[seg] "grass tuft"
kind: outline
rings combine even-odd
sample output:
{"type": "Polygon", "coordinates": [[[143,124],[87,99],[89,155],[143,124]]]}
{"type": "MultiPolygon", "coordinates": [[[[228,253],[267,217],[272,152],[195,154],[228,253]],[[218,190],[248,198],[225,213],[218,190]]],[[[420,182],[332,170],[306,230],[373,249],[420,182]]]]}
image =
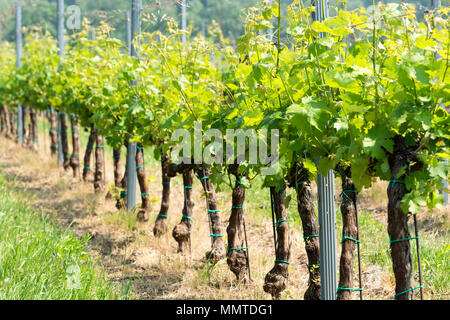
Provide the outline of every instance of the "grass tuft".
{"type": "Polygon", "coordinates": [[[15,300],[62,300],[71,299],[78,300],[119,299],[118,289],[114,287],[89,254],[87,248],[89,237],[78,238],[67,229],[62,230],[51,222],[49,216],[40,211],[34,210],[27,205],[27,194],[16,194],[5,184],[4,177],[0,177],[0,247],[0,299],[15,300]]]}

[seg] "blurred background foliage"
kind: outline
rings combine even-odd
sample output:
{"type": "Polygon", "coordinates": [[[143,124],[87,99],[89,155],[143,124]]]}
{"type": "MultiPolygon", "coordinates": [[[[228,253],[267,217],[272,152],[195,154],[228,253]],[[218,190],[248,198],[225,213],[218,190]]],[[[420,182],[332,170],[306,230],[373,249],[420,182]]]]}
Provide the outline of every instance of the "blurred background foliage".
{"type": "MultiPolygon", "coordinates": [[[[214,20],[219,24],[225,37],[229,39],[234,44],[243,31],[243,21],[246,8],[257,5],[266,0],[187,0],[187,22],[192,30],[192,35],[205,32],[214,20]]],[[[81,9],[82,18],[87,18],[95,26],[102,21],[107,21],[114,29],[111,35],[125,41],[126,25],[125,12],[131,8],[131,0],[103,0],[99,1],[89,0],[65,0],[65,6],[78,5],[81,9]]],[[[22,0],[23,12],[23,26],[39,26],[55,35],[56,31],[56,0],[22,0]]],[[[164,26],[162,19],[168,16],[180,20],[181,11],[179,3],[182,0],[143,0],[143,31],[163,30],[164,26]]],[[[15,41],[15,4],[18,0],[0,0],[0,40],[15,41]]],[[[347,9],[351,10],[360,7],[370,8],[373,0],[347,0],[347,9]]],[[[423,15],[423,11],[431,6],[431,0],[409,0],[408,2],[416,5],[419,16],[423,15]]],[[[282,0],[284,8],[294,0],[282,0]]],[[[442,5],[448,5],[450,0],[441,0],[442,5]]],[[[401,0],[383,0],[383,2],[401,2],[401,0]]],[[[335,5],[335,0],[330,0],[330,6],[335,5]]],[[[305,0],[306,5],[311,0],[305,0]]]]}

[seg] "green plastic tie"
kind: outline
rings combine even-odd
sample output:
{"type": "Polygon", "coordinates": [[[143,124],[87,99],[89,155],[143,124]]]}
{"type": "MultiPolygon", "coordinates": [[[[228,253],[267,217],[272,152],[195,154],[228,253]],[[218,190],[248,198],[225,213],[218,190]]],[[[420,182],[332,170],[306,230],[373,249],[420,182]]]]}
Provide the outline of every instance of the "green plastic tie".
{"type": "Polygon", "coordinates": [[[208,212],[211,213],[220,212],[220,210],[209,210],[208,208],[208,212]]]}
{"type": "Polygon", "coordinates": [[[146,195],[150,196],[150,193],[142,193],[142,197],[145,198],[146,195]]]}
{"type": "Polygon", "coordinates": [[[243,209],[243,207],[241,206],[232,206],[232,209],[243,209]]]}
{"type": "Polygon", "coordinates": [[[193,219],[191,217],[187,216],[182,216],[182,219],[186,219],[191,220],[192,223],[193,221],[193,219]]]}
{"type": "Polygon", "coordinates": [[[342,240],[342,244],[346,239],[348,240],[355,241],[353,242],[360,243],[360,241],[356,239],[349,237],[347,237],[347,233],[346,232],[348,231],[344,230],[344,235],[342,240]]]}
{"type": "Polygon", "coordinates": [[[419,239],[419,237],[418,236],[414,237],[399,239],[395,240],[391,240],[390,236],[389,235],[390,241],[390,245],[392,245],[394,243],[399,242],[412,240],[419,239]]]}
{"type": "Polygon", "coordinates": [[[286,219],[280,218],[282,219],[279,219],[276,223],[276,228],[278,228],[279,224],[282,222],[288,222],[286,223],[290,222],[286,219]]]}
{"type": "Polygon", "coordinates": [[[136,169],[145,169],[145,167],[143,166],[137,166],[136,169]]]}
{"type": "Polygon", "coordinates": [[[311,238],[319,237],[319,235],[310,235],[308,236],[304,236],[304,238],[303,236],[304,240],[311,238]]]}
{"type": "Polygon", "coordinates": [[[127,195],[127,192],[123,191],[121,191],[121,195],[127,195]]]}
{"type": "Polygon", "coordinates": [[[56,145],[52,144],[51,147],[54,148],[58,148],[58,145],[56,145]]]}
{"type": "Polygon", "coordinates": [[[403,180],[399,180],[393,179],[392,181],[391,179],[392,185],[391,189],[392,188],[393,189],[396,183],[404,184],[404,181],[403,180]]]}
{"type": "Polygon", "coordinates": [[[164,182],[163,180],[162,184],[165,185],[170,185],[170,181],[168,182],[164,182]]]}
{"type": "Polygon", "coordinates": [[[200,180],[202,181],[210,178],[208,177],[210,176],[204,176],[206,177],[202,177],[200,180]]]}
{"type": "Polygon", "coordinates": [[[214,234],[210,234],[211,237],[223,237],[223,235],[214,234]]]}
{"type": "Polygon", "coordinates": [[[140,150],[144,150],[144,148],[139,146],[137,146],[137,149],[140,150]]]}
{"type": "Polygon", "coordinates": [[[157,216],[162,218],[166,218],[169,216],[165,215],[159,214],[157,216]]]}
{"type": "Polygon", "coordinates": [[[98,146],[97,144],[96,148],[104,148],[104,146],[102,145],[98,146]]]}
{"type": "Polygon", "coordinates": [[[288,264],[289,266],[290,262],[283,260],[275,260],[275,263],[281,263],[288,264]]]}
{"type": "Polygon", "coordinates": [[[79,158],[79,156],[77,155],[71,155],[71,158],[79,158]]]}
{"type": "Polygon", "coordinates": [[[94,167],[85,166],[84,169],[90,170],[94,169],[94,167]]]}
{"type": "Polygon", "coordinates": [[[352,200],[347,194],[347,192],[352,192],[356,194],[357,192],[357,190],[343,190],[341,194],[342,196],[342,194],[350,200],[352,200]]]}
{"type": "Polygon", "coordinates": [[[417,286],[419,287],[412,288],[408,290],[406,290],[397,294],[394,295],[394,299],[395,301],[397,297],[408,292],[418,289],[423,288],[423,286],[417,286]]]}
{"type": "Polygon", "coordinates": [[[113,156],[113,159],[120,159],[122,157],[120,156],[113,156]]]}
{"type": "Polygon", "coordinates": [[[340,290],[355,291],[361,291],[364,289],[360,288],[348,288],[345,284],[343,287],[339,287],[337,288],[337,292],[342,291],[340,290]]]}

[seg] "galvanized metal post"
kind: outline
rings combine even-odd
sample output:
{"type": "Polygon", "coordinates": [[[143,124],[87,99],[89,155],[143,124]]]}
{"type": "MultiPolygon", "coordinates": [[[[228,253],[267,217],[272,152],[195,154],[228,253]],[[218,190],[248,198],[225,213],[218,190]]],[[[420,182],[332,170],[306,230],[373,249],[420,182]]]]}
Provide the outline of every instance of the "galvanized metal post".
{"type": "MultiPolygon", "coordinates": [[[[334,171],[330,170],[326,176],[319,174],[317,178],[318,182],[318,202],[320,245],[320,267],[321,289],[321,296],[323,300],[335,300],[337,287],[337,263],[336,222],[336,217],[334,197],[334,171]]],[[[321,22],[328,18],[328,0],[316,0],[316,8],[314,16],[314,20],[321,22]]],[[[319,36],[324,37],[325,33],[320,33],[319,36]]]]}
{"type": "Polygon", "coordinates": [[[92,28],[90,31],[90,40],[94,41],[95,39],[95,31],[96,33],[95,28],[92,28]]]}
{"type": "MultiPolygon", "coordinates": [[[[136,156],[137,144],[135,143],[128,142],[127,163],[128,176],[127,177],[127,209],[128,211],[132,210],[136,208],[136,191],[137,183],[136,160],[136,156]]],[[[130,30],[130,34],[126,36],[130,41],[128,45],[130,49],[131,56],[132,56],[138,59],[138,54],[139,44],[134,44],[132,40],[136,38],[136,35],[139,35],[141,30],[141,20],[142,0],[132,0],[131,23],[131,27],[127,28],[127,30],[130,30]]],[[[131,84],[137,87],[137,82],[131,84]]]]}
{"type": "MultiPolygon", "coordinates": [[[[22,29],[22,13],[21,6],[18,1],[16,4],[16,64],[18,69],[20,69],[22,65],[22,29]]],[[[23,108],[21,104],[18,104],[17,114],[18,120],[17,118],[18,141],[19,145],[23,143],[23,127],[24,125],[22,120],[23,108]]]]}
{"type": "Polygon", "coordinates": [[[336,218],[334,198],[334,173],[331,169],[326,176],[318,175],[318,208],[319,216],[320,268],[321,290],[321,296],[323,300],[336,300],[337,280],[337,260],[336,223],[336,218]]]}
{"type": "Polygon", "coordinates": [[[131,56],[131,33],[132,35],[131,28],[131,13],[130,11],[126,11],[126,42],[129,56],[130,54],[131,56]]]}
{"type": "MultiPolygon", "coordinates": [[[[64,45],[65,47],[64,40],[64,0],[57,0],[57,29],[58,49],[59,49],[58,53],[60,60],[61,64],[64,54],[64,45]]],[[[58,165],[59,167],[63,166],[63,162],[64,162],[62,146],[61,131],[61,127],[60,114],[58,114],[57,127],[58,149],[58,165]]]]}
{"type": "Polygon", "coordinates": [[[64,0],[58,0],[57,5],[58,24],[57,27],[58,49],[59,49],[58,53],[60,60],[62,60],[65,52],[64,33],[64,0]]]}
{"type": "MultiPolygon", "coordinates": [[[[187,0],[182,0],[181,3],[181,29],[184,31],[188,30],[187,29],[187,21],[186,12],[187,0]]],[[[185,33],[183,33],[182,40],[182,41],[184,45],[187,41],[187,38],[185,33]]]]}

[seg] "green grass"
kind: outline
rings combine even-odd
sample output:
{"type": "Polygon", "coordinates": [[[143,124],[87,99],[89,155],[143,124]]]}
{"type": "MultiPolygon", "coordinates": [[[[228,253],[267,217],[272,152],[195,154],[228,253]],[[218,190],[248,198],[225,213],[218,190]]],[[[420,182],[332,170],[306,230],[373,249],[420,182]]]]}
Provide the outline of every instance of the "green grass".
{"type": "Polygon", "coordinates": [[[62,230],[51,222],[46,214],[32,209],[27,203],[27,194],[15,194],[5,181],[5,177],[0,175],[0,299],[17,300],[74,299],[78,300],[109,299],[116,299],[121,298],[121,289],[112,284],[89,254],[87,248],[88,238],[79,239],[68,230],[62,230]]]}
{"type": "MultiPolygon", "coordinates": [[[[450,244],[447,237],[445,238],[435,238],[431,235],[427,234],[420,243],[421,259],[422,272],[425,286],[431,288],[433,292],[433,295],[438,295],[439,299],[443,298],[450,299],[450,278],[448,275],[450,268],[450,244]]],[[[415,258],[415,266],[417,266],[417,261],[415,258]]],[[[413,251],[416,250],[414,245],[413,251]]]]}

